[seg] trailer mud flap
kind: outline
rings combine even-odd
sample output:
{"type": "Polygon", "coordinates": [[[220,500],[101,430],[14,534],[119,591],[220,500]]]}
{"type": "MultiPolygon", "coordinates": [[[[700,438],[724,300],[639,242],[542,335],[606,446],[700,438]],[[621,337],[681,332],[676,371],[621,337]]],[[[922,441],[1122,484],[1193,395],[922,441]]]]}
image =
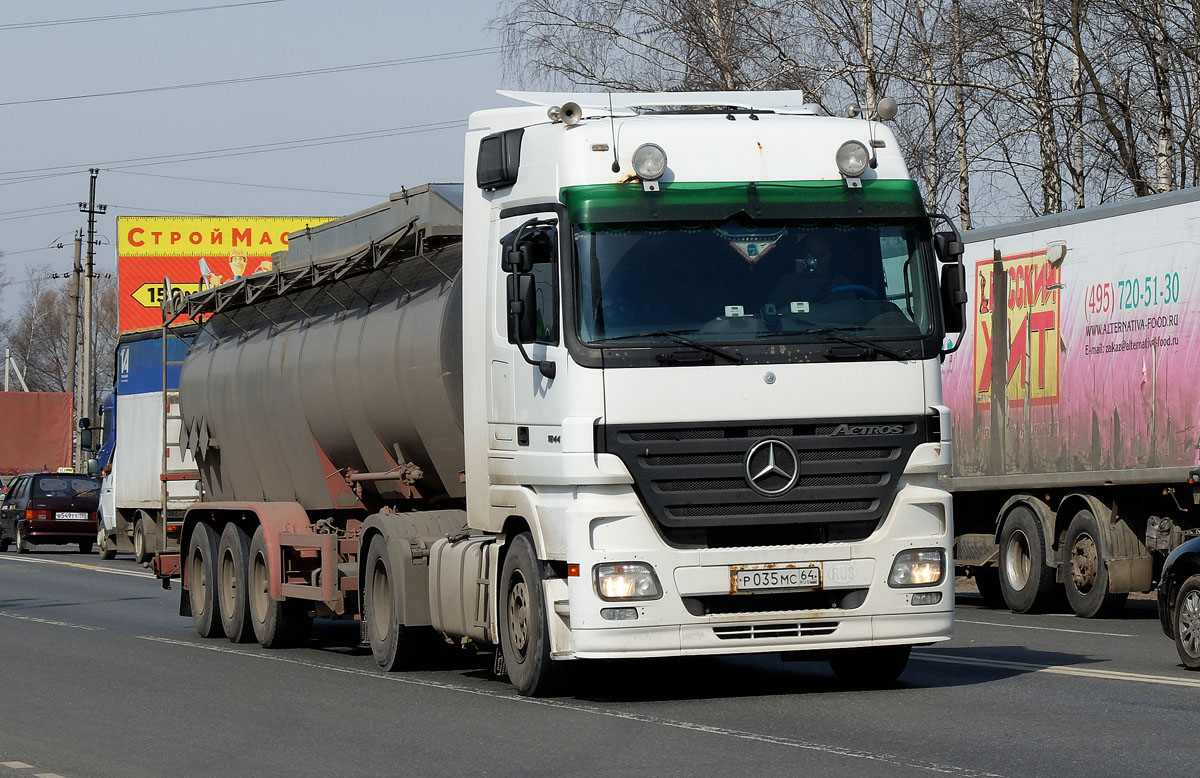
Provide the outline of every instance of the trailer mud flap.
{"type": "Polygon", "coordinates": [[[1108,591],[1113,593],[1132,592],[1146,592],[1150,590],[1153,577],[1153,563],[1150,555],[1131,558],[1108,560],[1107,566],[1108,572],[1108,591]]]}

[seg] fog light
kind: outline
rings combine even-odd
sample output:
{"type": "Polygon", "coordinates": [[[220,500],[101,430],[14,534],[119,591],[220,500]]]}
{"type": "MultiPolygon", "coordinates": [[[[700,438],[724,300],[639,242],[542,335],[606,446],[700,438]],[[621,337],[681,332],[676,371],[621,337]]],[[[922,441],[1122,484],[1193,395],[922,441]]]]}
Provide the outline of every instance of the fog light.
{"type": "Polygon", "coordinates": [[[635,620],[638,618],[637,609],[632,607],[624,607],[622,608],[603,608],[600,612],[603,619],[616,621],[635,620]]]}
{"type": "Polygon", "coordinates": [[[594,569],[594,578],[597,594],[604,600],[654,600],[662,596],[658,580],[652,568],[645,563],[633,562],[618,563],[597,565],[594,569]]]}
{"type": "Polygon", "coordinates": [[[911,597],[910,604],[914,606],[930,605],[934,605],[940,602],[942,597],[941,592],[922,592],[914,593],[911,597]]]}
{"type": "Polygon", "coordinates": [[[862,142],[852,140],[844,143],[840,146],[836,154],[836,161],[839,171],[845,176],[851,178],[858,178],[865,172],[870,161],[870,153],[862,142]]]}
{"type": "Polygon", "coordinates": [[[942,579],[944,564],[944,552],[940,549],[912,549],[901,552],[895,557],[888,580],[889,586],[894,588],[937,585],[942,579]]]}
{"type": "Polygon", "coordinates": [[[633,168],[637,176],[645,181],[655,181],[662,177],[667,167],[667,158],[664,150],[656,144],[650,143],[644,143],[635,150],[632,159],[633,168]]]}

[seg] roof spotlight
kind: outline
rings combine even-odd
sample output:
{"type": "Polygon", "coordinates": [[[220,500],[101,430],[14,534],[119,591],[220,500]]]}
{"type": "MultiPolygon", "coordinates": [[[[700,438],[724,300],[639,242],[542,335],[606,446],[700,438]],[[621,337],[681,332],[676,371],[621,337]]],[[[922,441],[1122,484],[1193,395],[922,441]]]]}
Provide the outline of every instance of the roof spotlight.
{"type": "Polygon", "coordinates": [[[866,170],[870,162],[871,156],[866,146],[861,141],[851,140],[841,144],[836,154],[836,160],[837,166],[842,175],[848,179],[858,179],[866,170]]]}
{"type": "Polygon", "coordinates": [[[642,180],[645,191],[658,191],[658,186],[657,182],[665,173],[667,166],[667,157],[665,151],[655,143],[644,143],[635,150],[632,157],[632,163],[635,174],[642,180]]]}

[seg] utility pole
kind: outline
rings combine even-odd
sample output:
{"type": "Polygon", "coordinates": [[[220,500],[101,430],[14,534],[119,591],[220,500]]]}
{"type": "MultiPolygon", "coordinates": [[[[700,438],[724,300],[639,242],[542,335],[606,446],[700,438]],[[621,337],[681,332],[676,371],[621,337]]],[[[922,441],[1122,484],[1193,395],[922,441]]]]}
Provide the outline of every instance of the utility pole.
{"type": "MultiPolygon", "coordinates": [[[[73,404],[75,408],[80,408],[80,395],[76,381],[77,346],[79,339],[80,324],[79,320],[80,286],[82,267],[81,263],[82,231],[76,230],[74,260],[69,290],[71,301],[68,352],[68,371],[66,385],[73,394],[73,404]]],[[[73,463],[77,468],[82,462],[79,433],[77,425],[73,425],[73,448],[74,452],[73,463]]]]}
{"type": "Polygon", "coordinates": [[[106,212],[107,205],[99,205],[95,203],[96,185],[99,169],[91,167],[89,198],[87,203],[79,203],[80,211],[88,214],[86,269],[84,277],[82,375],[80,413],[80,418],[91,418],[93,399],[92,363],[93,357],[92,308],[92,283],[94,272],[95,216],[106,212]]]}

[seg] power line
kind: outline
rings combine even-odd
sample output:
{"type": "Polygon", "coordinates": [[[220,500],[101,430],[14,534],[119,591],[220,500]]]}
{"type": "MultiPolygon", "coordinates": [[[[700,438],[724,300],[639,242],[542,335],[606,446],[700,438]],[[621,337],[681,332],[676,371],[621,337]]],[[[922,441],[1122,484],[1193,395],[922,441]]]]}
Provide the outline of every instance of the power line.
{"type": "Polygon", "coordinates": [[[163,15],[168,15],[260,5],[272,4],[287,1],[285,0],[254,0],[256,1],[221,5],[120,14],[106,16],[86,17],[18,23],[0,24],[0,31],[69,25],[103,21],[122,20],[163,15]]]}
{"type": "Polygon", "coordinates": [[[5,222],[5,221],[26,219],[75,211],[75,208],[64,208],[59,210],[48,211],[43,213],[29,214],[0,218],[0,222],[5,222]]]}
{"type": "Polygon", "coordinates": [[[28,249],[17,251],[0,251],[0,256],[4,257],[49,250],[55,250],[64,248],[66,244],[60,243],[53,245],[43,247],[28,249]]]}
{"type": "Polygon", "coordinates": [[[54,208],[60,208],[65,206],[74,205],[74,203],[57,203],[57,204],[25,209],[16,210],[12,211],[0,212],[0,216],[4,216],[13,214],[26,213],[54,208]]]}
{"type": "MultiPolygon", "coordinates": [[[[226,156],[226,152],[244,152],[248,150],[273,151],[295,148],[304,148],[310,145],[330,145],[322,142],[349,142],[418,132],[448,129],[462,125],[462,120],[451,120],[389,128],[258,144],[152,156],[111,160],[97,164],[115,170],[112,166],[127,163],[164,164],[155,160],[164,160],[168,162],[192,161],[188,158],[208,159],[214,156],[197,156],[202,155],[226,156]]],[[[58,175],[87,171],[88,167],[75,164],[6,171],[0,171],[0,176],[48,173],[52,171],[67,171],[67,173],[54,173],[58,175]]],[[[27,176],[25,180],[41,176],[27,176]]],[[[132,167],[141,165],[126,165],[132,167]]]]}
{"type": "Polygon", "coordinates": [[[54,102],[149,93],[293,78],[381,68],[482,56],[499,53],[503,47],[497,46],[388,60],[280,73],[133,89],[0,102],[0,107],[54,102]]]}
{"type": "Polygon", "coordinates": [[[0,186],[6,186],[12,184],[22,183],[26,182],[70,175],[87,170],[84,168],[57,173],[40,175],[32,175],[4,181],[0,181],[0,186]]]}
{"type": "Polygon", "coordinates": [[[150,177],[165,179],[235,186],[317,193],[379,198],[384,198],[389,196],[385,194],[353,192],[296,187],[228,181],[180,176],[176,176],[110,168],[105,168],[106,171],[126,175],[150,177]]]}

